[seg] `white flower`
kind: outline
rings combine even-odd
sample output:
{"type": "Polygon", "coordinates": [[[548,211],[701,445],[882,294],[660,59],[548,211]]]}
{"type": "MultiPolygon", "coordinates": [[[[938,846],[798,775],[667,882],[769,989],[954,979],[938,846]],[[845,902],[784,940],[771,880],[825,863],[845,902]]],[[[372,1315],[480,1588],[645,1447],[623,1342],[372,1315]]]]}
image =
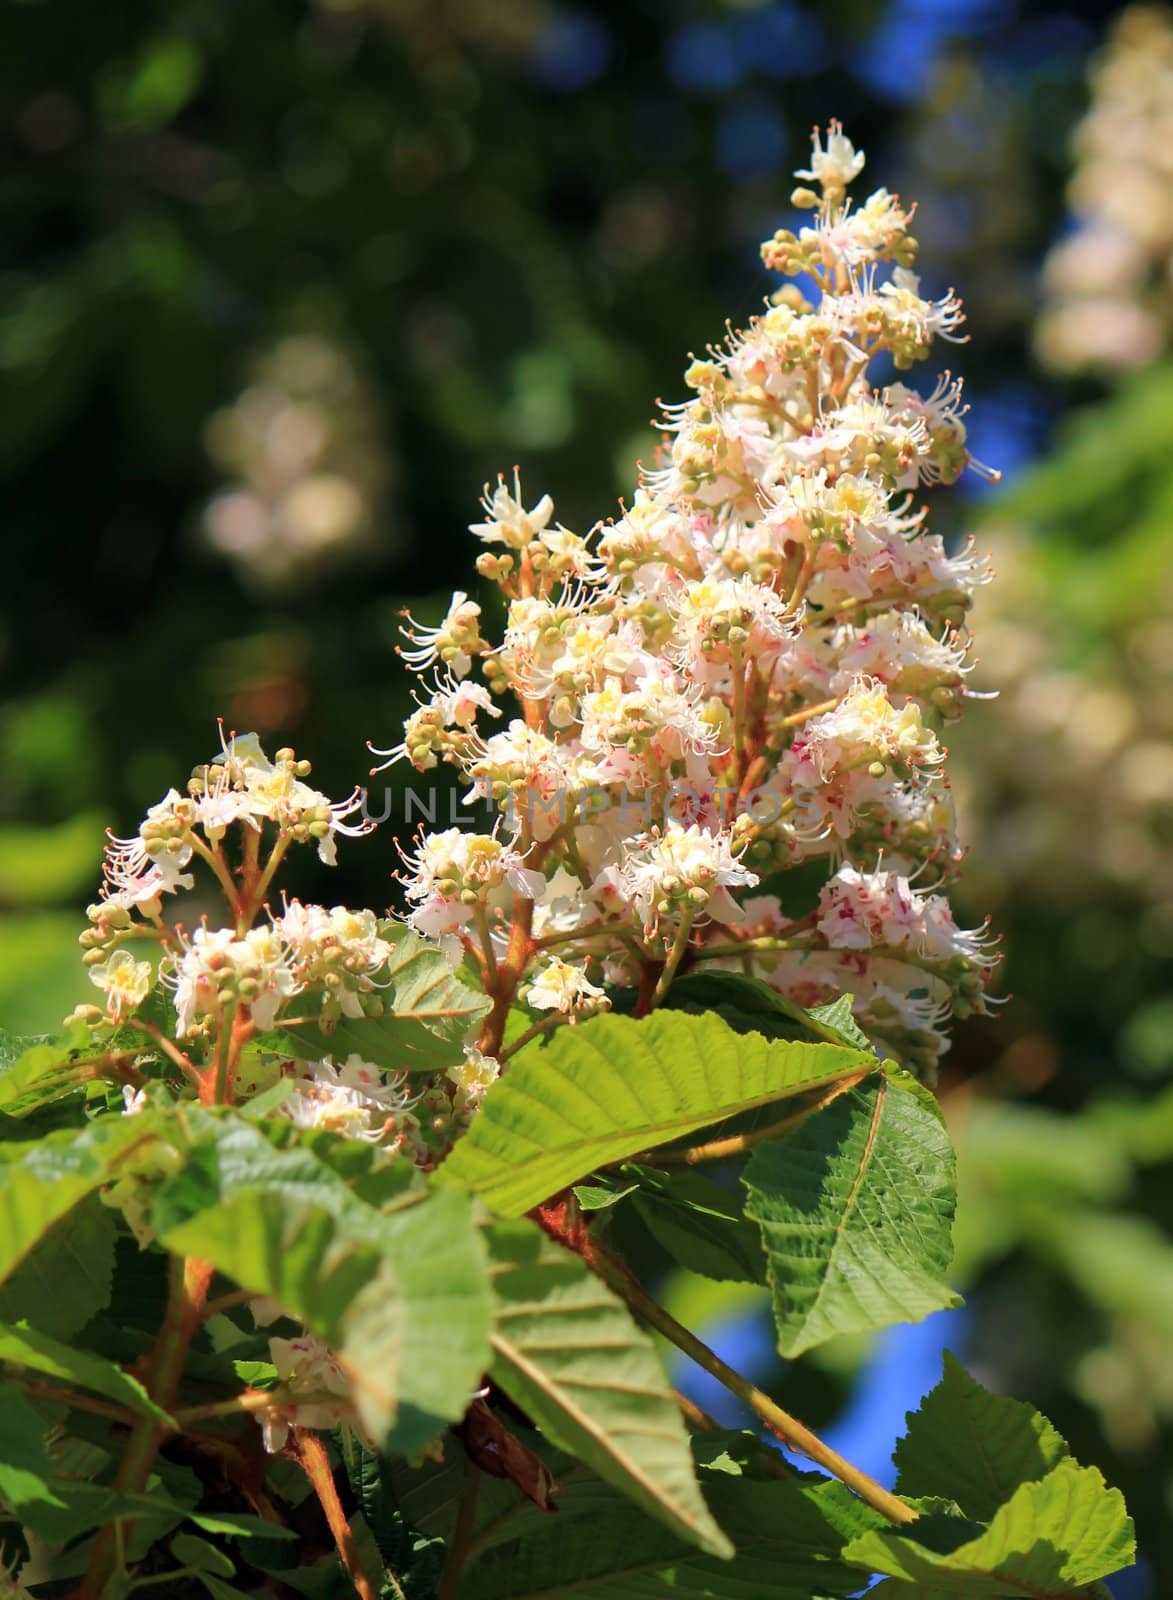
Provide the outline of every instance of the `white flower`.
{"type": "Polygon", "coordinates": [[[922,895],[912,888],[907,878],[886,870],[864,872],[844,864],[821,892],[817,927],[832,948],[864,950],[879,946],[914,954],[930,962],[945,964],[958,960],[967,965],[984,965],[990,960],[989,941],[982,930],[960,930],[945,898],[939,894],[922,895]]]}
{"type": "Polygon", "coordinates": [[[559,1011],[567,1014],[588,1005],[594,1010],[610,1005],[604,989],[590,982],[582,969],[557,957],[551,957],[531,983],[525,1000],[534,1009],[559,1011]]]}
{"type": "Polygon", "coordinates": [[[437,834],[425,835],[414,853],[403,857],[409,872],[405,879],[407,897],[416,904],[407,921],[418,931],[433,937],[458,932],[472,920],[476,909],[486,909],[494,892],[504,889],[531,900],[540,900],[545,890],[544,874],[524,866],[524,855],[492,835],[476,835],[453,828],[437,834]]]}
{"type": "Polygon", "coordinates": [[[379,1069],[352,1052],[339,1068],[332,1057],[297,1065],[297,1086],[281,1105],[279,1112],[303,1128],[324,1128],[373,1143],[400,1133],[400,1123],[409,1113],[414,1100],[406,1091],[408,1076],[405,1072],[388,1080],[379,1069]]]}
{"type": "Polygon", "coordinates": [[[391,955],[391,945],[379,935],[377,917],[368,910],[352,911],[340,906],[328,910],[320,905],[305,905],[294,899],[273,925],[290,950],[297,966],[299,983],[303,987],[322,985],[344,1015],[356,1018],[363,1016],[362,996],[377,986],[377,976],[391,955]]]}
{"type": "Polygon", "coordinates": [[[856,178],[864,167],[866,158],[864,152],[856,151],[851,141],[843,134],[841,124],[833,119],[829,124],[826,150],[822,145],[820,128],[814,128],[812,135],[812,156],[810,168],[796,170],[795,176],[820,183],[829,188],[841,189],[856,178]]]}
{"type": "MultiPolygon", "coordinates": [[[[540,1009],[568,1016],[602,998],[596,983],[637,984],[669,941],[704,943],[704,923],[745,923],[736,895],[758,880],[739,852],[748,846],[771,874],[822,857],[829,873],[844,859],[912,877],[929,861],[943,875],[959,857],[947,787],[932,779],[944,756],[933,728],[960,711],[966,691],[965,610],[988,572],[969,546],[951,555],[910,496],[918,483],[951,483],[969,465],[960,388],[947,373],[924,398],[901,384],[876,385],[873,356],[904,370],[961,327],[960,302],[921,296],[911,210],[883,188],[857,206],[845,194],[865,162],[837,122],[815,135],[806,177],[823,194],[795,193],[810,225],[780,230],[762,247],[765,263],[793,279],[746,328],[692,361],[684,377],[691,399],[661,409],[662,448],[619,519],[582,539],[556,524],[548,496],[527,510],[517,478],[486,493],[478,574],[497,585],[509,609],[500,649],[479,638],[481,618],[460,594],[439,629],[411,631],[411,665],[440,665],[441,679],[405,725],[403,743],[385,754],[423,769],[449,762],[501,813],[503,835],[425,837],[407,862],[411,925],[442,940],[451,959],[473,953],[495,981],[540,1009]],[[502,732],[477,726],[513,696],[520,708],[502,732]],[[475,655],[485,688],[461,681],[475,655]]],[[[822,936],[808,916],[797,917],[796,952],[749,952],[738,959],[824,1000],[853,982],[910,1061],[925,1059],[946,1000],[956,1014],[975,1002],[955,966],[969,940],[932,896],[909,894],[916,913],[902,944],[864,942],[863,905],[841,881],[822,936]],[[881,991],[909,987],[902,1013],[881,991]]],[[[758,907],[763,939],[785,919],[758,907]]],[[[452,1105],[469,1110],[458,1083],[452,1105]]]]}
{"type": "Polygon", "coordinates": [[[314,1398],[304,1403],[296,1401],[281,1407],[270,1407],[261,1413],[260,1420],[266,1450],[274,1454],[283,1448],[293,1427],[317,1430],[332,1430],[345,1423],[353,1424],[353,1407],[350,1397],[350,1383],[330,1348],[307,1332],[294,1339],[270,1339],[270,1356],[282,1387],[297,1396],[298,1391],[314,1398]]]}
{"type": "Polygon", "coordinates": [[[466,1046],[464,1050],[464,1061],[459,1065],[448,1068],[446,1076],[456,1087],[463,1109],[471,1110],[476,1108],[491,1085],[500,1075],[500,1064],[496,1057],[486,1055],[474,1047],[466,1046]]]}
{"type": "Polygon", "coordinates": [[[350,824],[346,821],[363,807],[363,794],[357,787],[345,801],[335,802],[303,781],[311,766],[307,761],[298,761],[291,750],[279,750],[275,762],[268,759],[255,734],[234,734],[227,738],[221,729],[221,755],[196,773],[196,782],[202,778],[205,794],[193,804],[215,837],[232,821],[242,820],[255,827],[268,820],[300,842],[317,841],[319,858],[329,865],[336,864],[336,835],[359,837],[371,831],[375,824],[368,820],[350,824]]]}
{"type": "Polygon", "coordinates": [[[697,691],[684,688],[677,674],[662,667],[641,680],[633,690],[624,690],[619,680],[610,680],[603,689],[582,697],[582,745],[587,752],[602,758],[597,771],[600,781],[631,780],[642,788],[649,754],[662,768],[682,760],[693,766],[692,758],[709,756],[720,744],[717,731],[705,716],[697,691]]]}
{"type": "Polygon", "coordinates": [[[482,685],[466,681],[459,682],[449,679],[438,682],[431,704],[437,709],[446,728],[455,726],[468,729],[474,725],[478,712],[485,712],[496,719],[502,715],[501,709],[495,705],[487,688],[482,685]]]}
{"type": "Polygon", "coordinates": [[[480,636],[479,623],[481,608],[462,591],[455,591],[443,621],[435,629],[422,626],[405,611],[408,626],[401,631],[414,648],[398,650],[402,658],[413,671],[422,672],[437,662],[446,666],[457,679],[464,678],[471,668],[472,657],[485,645],[480,636]]]}
{"type": "Polygon", "coordinates": [[[193,851],[189,832],[195,817],[195,807],[172,788],[159,803],[149,809],[137,835],[129,839],[110,838],[105,855],[104,873],[105,879],[104,894],[112,903],[128,910],[135,906],[153,907],[162,894],[193,888],[195,878],[182,870],[190,862],[193,851]]]}
{"type": "Polygon", "coordinates": [[[89,980],[105,994],[107,1011],[112,1020],[118,1021],[141,1005],[151,990],[153,979],[151,964],[146,961],[137,961],[128,950],[117,950],[105,961],[88,968],[89,980]]]}
{"type": "Polygon", "coordinates": [[[890,611],[870,619],[864,626],[839,628],[831,637],[827,650],[837,661],[837,669],[830,681],[835,689],[847,689],[855,678],[871,676],[908,694],[929,696],[935,689],[951,687],[959,689],[970,669],[966,664],[967,643],[954,633],[938,638],[916,613],[890,611]]]}
{"type": "Polygon", "coordinates": [[[837,708],[811,720],[795,739],[787,760],[799,781],[824,783],[845,767],[865,767],[873,763],[895,762],[912,766],[926,766],[938,763],[942,758],[935,734],[924,726],[919,705],[912,699],[899,709],[893,705],[883,684],[874,678],[862,677],[854,681],[837,708]]]}
{"type": "Polygon", "coordinates": [[[273,1027],[281,1003],[302,988],[291,950],[275,925],[253,928],[237,939],[231,929],[211,929],[205,925],[198,927],[167,979],[174,985],[178,1034],[189,1034],[200,1015],[215,1014],[226,1004],[247,1004],[254,1022],[262,1030],[273,1027]]]}
{"type": "Polygon", "coordinates": [[[673,652],[683,669],[694,671],[725,664],[739,651],[744,660],[777,650],[795,631],[781,595],[746,575],[737,579],[721,579],[711,575],[702,580],[687,583],[670,601],[675,630],[673,652]]]}
{"type": "Polygon", "coordinates": [[[906,268],[896,267],[889,282],[882,285],[879,294],[886,320],[890,327],[917,349],[927,346],[934,336],[960,343],[963,336],[956,334],[956,330],[965,319],[960,302],[951,291],[939,301],[925,301],[919,294],[920,280],[917,274],[906,268]]]}
{"type": "Polygon", "coordinates": [[[687,910],[695,920],[706,917],[725,923],[739,922],[744,914],[729,892],[730,888],[756,884],[759,879],[733,855],[731,834],[727,831],[711,832],[696,824],[686,827],[670,820],[664,829],[642,834],[630,841],[618,870],[616,884],[650,933],[664,917],[678,916],[687,910]]]}
{"type": "Polygon", "coordinates": [[[519,476],[515,471],[513,493],[506,488],[504,478],[500,477],[495,492],[486,484],[482,503],[487,514],[486,522],[470,524],[470,531],[487,544],[500,543],[514,550],[521,550],[537,538],[548,526],[555,507],[549,495],[543,495],[531,511],[524,510],[519,476]]]}

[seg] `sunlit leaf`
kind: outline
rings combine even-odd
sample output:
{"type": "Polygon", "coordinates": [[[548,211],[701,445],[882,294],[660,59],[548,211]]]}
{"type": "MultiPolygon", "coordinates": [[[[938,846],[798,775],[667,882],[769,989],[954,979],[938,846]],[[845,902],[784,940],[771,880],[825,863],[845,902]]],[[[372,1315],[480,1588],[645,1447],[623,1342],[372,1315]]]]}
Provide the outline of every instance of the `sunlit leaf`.
{"type": "Polygon", "coordinates": [[[708,1512],[696,1481],[682,1417],[650,1338],[636,1326],[628,1310],[577,1256],[554,1244],[534,1223],[520,1221],[495,1225],[489,1232],[496,1311],[492,1336],[494,1380],[556,1446],[574,1455],[683,1538],[721,1557],[733,1549],[708,1512]]]}
{"type": "Polygon", "coordinates": [[[875,1067],[875,1058],[841,1046],[765,1040],[758,1034],[738,1035],[717,1017],[660,1011],[642,1020],[604,1015],[556,1033],[547,1046],[526,1046],[489,1090],[469,1131],[440,1170],[442,1179],[474,1190],[498,1214],[519,1215],[597,1168],[670,1141],[743,1110],[764,1105],[875,1067]]]}
{"type": "Polygon", "coordinates": [[[1133,1528],[1119,1491],[1107,1488],[1099,1471],[1063,1460],[1043,1480],[1022,1484],[996,1513],[983,1533],[943,1550],[946,1519],[932,1518],[932,1547],[918,1539],[915,1524],[906,1532],[869,1532],[851,1542],[844,1551],[846,1559],[867,1570],[885,1574],[899,1581],[880,1586],[886,1598],[971,1596],[1002,1600],[1008,1595],[1027,1595],[1039,1600],[1078,1594],[1086,1585],[1131,1563],[1135,1553],[1133,1528]]]}
{"type": "Polygon", "coordinates": [[[945,1280],[952,1253],[950,1229],[956,1198],[954,1154],[937,1105],[927,1091],[904,1074],[862,1083],[779,1138],[756,1146],[742,1176],[749,1196],[745,1213],[760,1226],[767,1257],[780,1352],[792,1357],[835,1336],[918,1319],[961,1301],[945,1280]]]}
{"type": "Polygon", "coordinates": [[[941,1495],[951,1497],[968,1517],[987,1521],[1021,1484],[1042,1478],[1069,1454],[1067,1445],[1048,1420],[1028,1404],[984,1390],[950,1352],[945,1352],[943,1378],[908,1418],[907,1432],[896,1446],[894,1458],[899,1471],[896,1491],[906,1497],[941,1495]]]}

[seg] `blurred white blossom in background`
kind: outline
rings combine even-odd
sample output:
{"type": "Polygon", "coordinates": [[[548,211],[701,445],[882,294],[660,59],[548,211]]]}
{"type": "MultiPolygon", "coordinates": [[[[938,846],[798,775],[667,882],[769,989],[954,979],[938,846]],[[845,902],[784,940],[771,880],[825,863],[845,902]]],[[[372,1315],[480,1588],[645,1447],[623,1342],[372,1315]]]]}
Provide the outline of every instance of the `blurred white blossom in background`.
{"type": "Polygon", "coordinates": [[[1173,242],[1173,12],[1167,6],[1131,6],[1120,15],[1091,74],[1091,104],[1074,137],[1075,168],[1067,194],[1078,225],[1052,248],[1044,270],[1045,307],[1036,327],[1036,346],[1043,363],[1061,371],[1134,369],[1156,358],[1167,345],[1173,308],[1170,247],[1173,242]]]}
{"type": "Polygon", "coordinates": [[[204,508],[203,531],[209,546],[235,563],[246,581],[269,590],[296,586],[343,557],[352,557],[388,538],[380,507],[390,476],[390,459],[376,399],[351,356],[335,340],[317,331],[283,336],[256,360],[249,383],[231,404],[211,415],[206,428],[206,450],[227,481],[204,508]]]}

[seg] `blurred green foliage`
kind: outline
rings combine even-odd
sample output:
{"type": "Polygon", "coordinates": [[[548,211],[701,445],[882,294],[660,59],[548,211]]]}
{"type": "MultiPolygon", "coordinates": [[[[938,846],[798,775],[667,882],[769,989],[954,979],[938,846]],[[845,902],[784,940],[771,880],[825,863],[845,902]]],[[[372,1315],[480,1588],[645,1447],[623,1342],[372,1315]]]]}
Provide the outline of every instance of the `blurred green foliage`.
{"type": "MultiPolygon", "coordinates": [[[[675,395],[686,358],[767,292],[755,245],[780,222],[810,124],[841,114],[879,182],[920,194],[929,281],[948,271],[970,303],[977,338],[963,356],[976,413],[1001,423],[982,455],[1022,454],[1073,403],[1084,408],[1053,454],[999,494],[983,537],[1016,553],[990,647],[977,620],[980,680],[1025,631],[1035,652],[954,742],[973,773],[967,910],[1006,933],[1009,1004],[998,1022],[963,1029],[946,1092],[968,1189],[958,1247],[971,1301],[973,1353],[994,1382],[1030,1397],[1129,1496],[1160,1593],[1173,1585],[1173,1556],[1160,1542],[1171,1508],[1173,1050],[1168,812],[1145,798],[1150,746],[1173,735],[1158,700],[1173,668],[1170,524],[1173,519],[1173,376],[1157,366],[1113,394],[1045,381],[1028,363],[1033,263],[1060,226],[1067,133],[1083,104],[1086,61],[1112,8],[1101,4],[837,5],[609,0],[584,8],[537,0],[185,0],[88,11],[25,0],[9,9],[0,74],[0,131],[9,161],[0,203],[0,458],[8,489],[0,731],[0,1023],[22,1034],[49,1029],[86,991],[74,944],[80,907],[95,893],[101,828],[130,831],[147,805],[215,747],[215,716],[311,755],[322,788],[342,794],[366,774],[365,739],[391,744],[409,692],[394,654],[396,611],[407,600],[429,621],[452,586],[472,583],[468,524],[484,479],[514,463],[578,530],[607,514],[656,443],[647,421],[655,395],[675,395]],[[287,514],[263,451],[228,481],[212,418],[247,420],[273,349],[307,337],[338,351],[362,416],[342,433],[366,440],[369,537],[278,582],[208,546],[204,510],[214,496],[246,486],[275,528],[287,514]],[[1025,680],[1075,682],[1072,714],[1041,729],[1020,706],[1025,680]],[[1063,730],[1123,717],[1127,736],[1062,751],[1063,730]]],[[[305,886],[333,900],[386,905],[394,851],[384,834],[305,886]]],[[[822,1357],[803,1393],[830,1414],[843,1400],[858,1350],[822,1357]]],[[[313,404],[295,394],[293,416],[313,432],[313,404]]],[[[319,477],[339,464],[301,441],[319,477]]]]}

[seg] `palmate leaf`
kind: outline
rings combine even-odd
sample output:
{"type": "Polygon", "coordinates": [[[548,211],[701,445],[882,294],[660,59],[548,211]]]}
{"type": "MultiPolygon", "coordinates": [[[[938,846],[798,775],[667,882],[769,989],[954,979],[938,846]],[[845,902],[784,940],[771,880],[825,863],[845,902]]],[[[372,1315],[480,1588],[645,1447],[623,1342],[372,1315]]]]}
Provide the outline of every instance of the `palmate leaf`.
{"type": "Polygon", "coordinates": [[[968,1517],[987,1522],[1021,1484],[1042,1478],[1070,1454],[1065,1442],[1048,1420],[1030,1405],[983,1389],[949,1351],[945,1353],[943,1378],[908,1418],[908,1432],[896,1445],[894,1459],[899,1470],[897,1493],[912,1498],[933,1494],[951,1497],[968,1517]]]}
{"type": "Polygon", "coordinates": [[[1064,1459],[1042,1480],[1022,1484],[996,1513],[983,1533],[942,1552],[945,1518],[931,1518],[932,1549],[912,1532],[870,1532],[849,1543],[844,1558],[867,1570],[887,1575],[893,1580],[873,1591],[895,1600],[905,1596],[926,1600],[947,1600],[954,1596],[988,1597],[992,1600],[1021,1595],[1044,1600],[1077,1594],[1094,1581],[1131,1563],[1135,1553],[1133,1528],[1119,1491],[1107,1488],[1099,1471],[1064,1459]]]}
{"type": "Polygon", "coordinates": [[[0,1287],[0,1322],[23,1320],[57,1339],[69,1339],[109,1304],[112,1289],[117,1229],[113,1214],[93,1195],[83,1200],[39,1241],[32,1251],[0,1287]]]}
{"type": "Polygon", "coordinates": [[[629,1508],[618,1506],[602,1485],[590,1485],[579,1499],[583,1516],[570,1519],[570,1505],[543,1526],[530,1525],[519,1547],[494,1550],[472,1568],[459,1592],[461,1600],[518,1600],[539,1594],[543,1600],[759,1600],[837,1600],[858,1590],[861,1574],[840,1558],[845,1539],[841,1517],[853,1518],[835,1484],[742,1484],[711,1473],[704,1480],[710,1508],[735,1539],[735,1555],[726,1562],[684,1547],[629,1508]]]}
{"type": "MultiPolygon", "coordinates": [[[[754,1436],[717,1434],[693,1439],[698,1475],[709,1509],[737,1546],[732,1559],[717,1558],[688,1544],[582,1466],[550,1454],[549,1466],[561,1488],[558,1516],[547,1515],[492,1479],[480,1479],[468,1564],[459,1591],[460,1600],[515,1600],[538,1595],[544,1600],[781,1600],[829,1600],[858,1590],[861,1575],[841,1559],[843,1544],[856,1535],[887,1524],[838,1485],[817,1477],[781,1482],[768,1471],[772,1455],[754,1436]]],[[[421,1528],[450,1537],[466,1479],[459,1450],[449,1450],[445,1463],[398,1475],[396,1485],[402,1506],[421,1528]]]]}
{"type": "Polygon", "coordinates": [[[335,1348],[352,1382],[359,1414],[370,1432],[389,1448],[416,1451],[462,1414],[487,1363],[491,1299],[485,1271],[485,1249],[467,1197],[455,1192],[433,1196],[386,1215],[357,1199],[339,1174],[303,1145],[276,1150],[256,1126],[225,1117],[216,1137],[199,1144],[185,1168],[156,1198],[153,1214],[162,1244],[172,1250],[200,1255],[250,1292],[272,1296],[319,1337],[335,1348]]]}
{"type": "Polygon", "coordinates": [[[131,1171],[137,1157],[146,1159],[164,1124],[158,1115],[148,1112],[132,1119],[117,1114],[96,1118],[80,1130],[60,1130],[34,1142],[0,1143],[0,1282],[4,1281],[54,1225],[81,1200],[120,1174],[131,1171]]]}
{"type": "Polygon", "coordinates": [[[749,1195],[745,1213],[759,1224],[767,1257],[779,1351],[792,1357],[836,1335],[918,1320],[933,1311],[961,1303],[944,1278],[952,1256],[950,1229],[956,1198],[954,1154],[933,1096],[905,1074],[879,1078],[856,1087],[779,1139],[761,1144],[753,1152],[742,1178],[749,1195]]]}
{"type": "Polygon", "coordinates": [[[535,1224],[524,1220],[494,1225],[488,1230],[495,1308],[491,1376],[554,1445],[576,1457],[683,1538],[716,1555],[727,1556],[733,1550],[706,1507],[697,1484],[681,1414],[650,1338],[636,1325],[627,1309],[577,1256],[553,1243],[535,1224]]]}
{"type": "Polygon", "coordinates": [[[766,1275],[766,1260],[758,1227],[744,1217],[737,1197],[698,1173],[685,1168],[666,1170],[630,1165],[623,1172],[639,1179],[632,1204],[657,1242],[675,1261],[702,1275],[721,1282],[764,1283],[766,1275]]]}
{"type": "Polygon", "coordinates": [[[409,1162],[380,1147],[323,1129],[297,1129],[287,1118],[253,1119],[250,1106],[243,1109],[184,1107],[184,1127],[189,1143],[183,1167],[159,1193],[155,1201],[155,1225],[165,1227],[201,1208],[215,1204],[249,1188],[279,1189],[286,1198],[301,1198],[346,1208],[360,1201],[383,1211],[421,1197],[426,1186],[421,1173],[409,1162]]]}
{"type": "Polygon", "coordinates": [[[30,1328],[0,1325],[0,1363],[103,1396],[132,1411],[171,1426],[169,1415],[154,1403],[140,1383],[114,1363],[87,1351],[74,1349],[30,1328]]]}
{"type": "Polygon", "coordinates": [[[738,1035],[716,1016],[658,1011],[641,1020],[605,1015],[557,1032],[547,1046],[526,1046],[486,1094],[479,1114],[440,1170],[441,1181],[460,1184],[478,1193],[496,1214],[517,1216],[604,1164],[620,1161],[742,1111],[822,1086],[876,1066],[874,1057],[843,1046],[767,1040],[756,1034],[738,1035]]]}
{"type": "Polygon", "coordinates": [[[490,1010],[491,1001],[460,981],[440,948],[405,927],[394,926],[387,936],[394,949],[388,967],[388,988],[383,991],[386,1014],[376,1017],[342,1018],[329,1030],[313,1023],[279,1031],[279,1049],[298,1058],[311,1060],[331,1055],[340,1060],[354,1052],[382,1069],[434,1073],[462,1060],[461,1047],[472,1026],[490,1010]]]}
{"type": "Polygon", "coordinates": [[[179,1493],[169,1493],[157,1476],[143,1493],[128,1493],[109,1486],[59,1476],[48,1479],[51,1499],[25,1505],[22,1516],[31,1530],[52,1547],[57,1547],[116,1520],[138,1525],[142,1553],[149,1545],[186,1521],[215,1536],[291,1541],[294,1536],[291,1530],[280,1524],[265,1522],[251,1515],[199,1511],[179,1493]]]}

